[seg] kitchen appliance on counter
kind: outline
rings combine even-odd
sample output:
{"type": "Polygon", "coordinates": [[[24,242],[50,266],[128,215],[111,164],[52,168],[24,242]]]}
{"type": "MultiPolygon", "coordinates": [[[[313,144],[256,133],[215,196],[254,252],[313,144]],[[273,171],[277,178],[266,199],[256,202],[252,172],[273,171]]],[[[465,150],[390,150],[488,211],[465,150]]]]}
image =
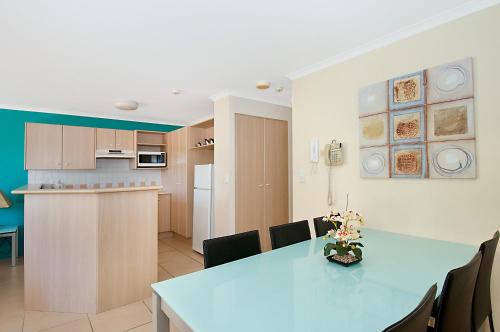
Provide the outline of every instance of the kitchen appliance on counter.
{"type": "Polygon", "coordinates": [[[158,151],[137,151],[137,167],[144,167],[148,168],[161,167],[167,167],[167,156],[166,152],[158,151]]]}
{"type": "Polygon", "coordinates": [[[96,158],[101,159],[131,159],[135,158],[135,154],[134,151],[130,150],[110,149],[98,149],[96,152],[96,158]]]}
{"type": "Polygon", "coordinates": [[[203,253],[203,240],[211,238],[213,214],[213,164],[207,164],[203,165],[194,165],[194,185],[193,208],[193,222],[192,249],[200,253],[203,253]]]}

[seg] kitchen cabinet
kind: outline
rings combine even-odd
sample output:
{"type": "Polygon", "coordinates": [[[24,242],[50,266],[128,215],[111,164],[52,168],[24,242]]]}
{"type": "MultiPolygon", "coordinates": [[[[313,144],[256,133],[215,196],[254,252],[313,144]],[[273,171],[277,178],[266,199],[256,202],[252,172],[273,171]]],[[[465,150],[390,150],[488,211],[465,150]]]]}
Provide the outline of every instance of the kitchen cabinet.
{"type": "Polygon", "coordinates": [[[63,152],[62,156],[63,162],[63,169],[73,170],[96,169],[95,146],[95,128],[68,126],[63,126],[63,152]]]}
{"type": "Polygon", "coordinates": [[[54,170],[63,169],[74,170],[95,169],[95,128],[54,125],[31,123],[27,123],[25,129],[25,169],[30,170],[54,170]]]}
{"type": "Polygon", "coordinates": [[[62,169],[63,134],[63,126],[59,125],[32,123],[26,123],[25,128],[25,169],[30,170],[41,170],[62,169]]]}
{"type": "Polygon", "coordinates": [[[115,148],[119,150],[125,150],[134,151],[134,133],[133,131],[125,130],[115,130],[115,148]]]}
{"type": "Polygon", "coordinates": [[[286,121],[236,114],[235,151],[236,167],[235,171],[236,191],[236,231],[241,232],[258,229],[260,234],[262,250],[270,250],[269,227],[289,222],[288,154],[288,125],[286,121]]]}
{"type": "Polygon", "coordinates": [[[163,193],[158,194],[158,233],[166,232],[171,230],[171,194],[163,193]]]}
{"type": "Polygon", "coordinates": [[[134,132],[126,130],[116,130],[112,129],[98,128],[96,132],[96,150],[125,150],[134,151],[134,132]]]}

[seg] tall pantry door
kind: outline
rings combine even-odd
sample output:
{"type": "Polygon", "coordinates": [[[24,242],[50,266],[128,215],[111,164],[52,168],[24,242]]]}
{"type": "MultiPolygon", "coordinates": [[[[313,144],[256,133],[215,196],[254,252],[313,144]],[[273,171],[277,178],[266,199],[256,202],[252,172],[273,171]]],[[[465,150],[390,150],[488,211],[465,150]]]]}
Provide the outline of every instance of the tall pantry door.
{"type": "Polygon", "coordinates": [[[170,189],[172,191],[171,204],[171,230],[185,237],[189,237],[192,235],[188,232],[187,221],[187,189],[186,184],[187,140],[187,128],[182,128],[169,133],[169,150],[169,164],[168,168],[170,189]]]}
{"type": "Polygon", "coordinates": [[[265,118],[265,147],[264,170],[265,186],[264,205],[265,216],[264,218],[266,230],[265,236],[261,235],[263,246],[266,250],[271,248],[269,233],[268,228],[275,225],[284,224],[289,222],[289,201],[288,172],[288,123],[285,121],[265,118]]]}
{"type": "Polygon", "coordinates": [[[265,233],[264,212],[264,136],[265,132],[264,119],[262,118],[236,114],[235,118],[235,160],[236,210],[236,233],[253,230],[258,230],[260,234],[261,240],[265,233]]]}

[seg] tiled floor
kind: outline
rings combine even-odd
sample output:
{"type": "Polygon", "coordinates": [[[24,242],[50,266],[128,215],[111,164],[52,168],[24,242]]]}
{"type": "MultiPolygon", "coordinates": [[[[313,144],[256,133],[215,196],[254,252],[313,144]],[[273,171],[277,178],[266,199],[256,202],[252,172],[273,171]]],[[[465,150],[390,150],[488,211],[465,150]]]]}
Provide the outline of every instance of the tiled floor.
{"type": "MultiPolygon", "coordinates": [[[[0,260],[0,332],[121,332],[125,331],[132,332],[147,332],[152,331],[151,298],[95,315],[30,311],[24,311],[23,300],[24,293],[23,286],[23,271],[22,258],[16,268],[10,267],[10,260],[0,260]]],[[[158,280],[164,280],[203,269],[203,256],[191,250],[191,240],[169,233],[161,234],[158,244],[158,280]]],[[[170,329],[176,331],[174,326],[170,329]]]]}

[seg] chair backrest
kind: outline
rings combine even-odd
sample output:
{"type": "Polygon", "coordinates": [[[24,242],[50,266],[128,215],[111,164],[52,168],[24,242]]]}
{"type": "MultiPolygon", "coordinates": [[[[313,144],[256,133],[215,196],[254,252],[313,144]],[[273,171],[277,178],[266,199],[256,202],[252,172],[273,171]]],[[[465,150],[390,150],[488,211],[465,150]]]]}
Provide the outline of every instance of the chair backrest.
{"type": "Polygon", "coordinates": [[[203,241],[204,263],[205,269],[234,261],[261,253],[261,249],[259,233],[257,230],[247,232],[205,240],[203,241]]]}
{"type": "Polygon", "coordinates": [[[303,219],[302,221],[294,222],[281,225],[274,226],[269,228],[270,233],[271,243],[272,249],[276,249],[311,239],[311,236],[308,221],[303,219]]]}
{"type": "Polygon", "coordinates": [[[324,217],[317,217],[313,219],[316,236],[317,237],[321,237],[326,235],[329,230],[333,230],[334,229],[334,225],[330,222],[324,221],[323,220],[324,217]]]}
{"type": "Polygon", "coordinates": [[[472,323],[475,331],[478,331],[481,325],[492,311],[491,301],[490,286],[492,268],[495,254],[499,239],[499,231],[496,231],[492,239],[491,239],[482,243],[480,247],[480,251],[482,254],[482,259],[477,278],[474,294],[472,312],[472,323]]]}
{"type": "Polygon", "coordinates": [[[435,283],[427,292],[421,301],[414,310],[405,317],[399,321],[390,326],[383,330],[383,332],[426,332],[428,328],[428,323],[431,313],[435,299],[437,290],[437,286],[435,283]]]}
{"type": "Polygon", "coordinates": [[[473,295],[482,256],[481,252],[478,252],[469,263],[459,268],[449,271],[446,277],[438,303],[435,325],[435,332],[446,332],[450,331],[459,332],[470,332],[472,327],[471,320],[473,295]]]}

